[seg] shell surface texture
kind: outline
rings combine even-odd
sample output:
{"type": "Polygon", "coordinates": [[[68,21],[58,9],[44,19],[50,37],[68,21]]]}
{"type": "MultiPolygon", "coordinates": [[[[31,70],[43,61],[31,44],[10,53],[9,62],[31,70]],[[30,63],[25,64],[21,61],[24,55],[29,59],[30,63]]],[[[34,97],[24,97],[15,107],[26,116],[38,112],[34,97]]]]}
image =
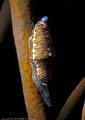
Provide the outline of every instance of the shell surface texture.
{"type": "Polygon", "coordinates": [[[41,20],[36,23],[33,30],[31,35],[29,39],[29,46],[30,50],[29,48],[30,54],[30,62],[32,69],[32,74],[33,80],[36,86],[38,87],[41,94],[43,98],[43,99],[47,106],[51,107],[52,106],[49,92],[48,88],[48,84],[47,84],[49,80],[49,63],[50,65],[49,59],[52,58],[52,53],[53,55],[51,48],[50,40],[51,40],[50,38],[48,24],[47,25],[48,17],[46,16],[44,16],[41,20]]]}

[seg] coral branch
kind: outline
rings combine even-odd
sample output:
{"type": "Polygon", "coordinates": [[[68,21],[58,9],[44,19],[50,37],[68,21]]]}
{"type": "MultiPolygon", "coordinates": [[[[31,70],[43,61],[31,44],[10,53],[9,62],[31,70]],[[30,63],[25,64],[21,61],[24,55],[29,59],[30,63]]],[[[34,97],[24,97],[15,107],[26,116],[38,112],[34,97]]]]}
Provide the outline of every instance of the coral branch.
{"type": "Polygon", "coordinates": [[[0,43],[1,43],[4,37],[5,33],[8,28],[9,24],[11,23],[10,14],[9,1],[8,0],[4,0],[4,1],[3,5],[0,11],[0,43]]]}
{"type": "Polygon", "coordinates": [[[29,119],[30,120],[46,120],[46,117],[44,109],[43,104],[42,98],[37,87],[35,85],[33,81],[32,74],[32,72],[29,60],[29,50],[28,39],[31,34],[32,29],[33,25],[33,23],[31,19],[31,11],[30,0],[9,0],[10,4],[11,12],[12,21],[13,29],[13,33],[15,41],[15,45],[16,47],[17,53],[19,64],[21,76],[22,81],[23,91],[26,107],[29,119]]]}
{"type": "Polygon", "coordinates": [[[85,120],[85,104],[84,102],[82,113],[82,120],[85,120]]]}
{"type": "Polygon", "coordinates": [[[59,115],[57,119],[58,120],[66,120],[71,112],[75,107],[77,104],[81,99],[84,95],[85,93],[85,78],[82,79],[82,80],[74,90],[67,100],[59,115]]]}

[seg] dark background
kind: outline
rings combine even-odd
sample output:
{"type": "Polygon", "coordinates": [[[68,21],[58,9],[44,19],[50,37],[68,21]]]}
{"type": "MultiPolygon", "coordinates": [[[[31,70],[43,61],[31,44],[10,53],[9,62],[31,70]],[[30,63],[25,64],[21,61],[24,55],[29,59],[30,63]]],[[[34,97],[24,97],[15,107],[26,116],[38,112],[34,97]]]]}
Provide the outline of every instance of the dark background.
{"type": "MultiPolygon", "coordinates": [[[[83,1],[83,0],[79,1],[81,2],[76,2],[72,0],[62,0],[64,1],[59,0],[55,1],[47,0],[39,1],[41,0],[32,0],[33,2],[33,9],[35,14],[33,18],[35,22],[39,20],[42,17],[46,15],[49,17],[49,23],[51,30],[54,46],[56,52],[56,56],[54,60],[53,67],[53,75],[52,79],[49,84],[49,87],[51,94],[53,104],[53,108],[46,108],[49,120],[56,120],[57,117],[60,111],[66,100],[71,93],[72,91],[80,81],[83,76],[85,76],[85,42],[84,44],[85,36],[85,5],[83,1]]],[[[12,33],[12,29],[11,24],[7,32],[1,45],[0,46],[0,118],[5,117],[27,117],[26,109],[25,108],[23,95],[22,90],[21,80],[19,70],[16,52],[14,41],[12,33]]],[[[81,100],[72,112],[68,119],[69,120],[80,120],[81,118],[81,110],[82,108],[83,100],[81,100]]],[[[1,0],[0,1],[1,5],[2,5],[3,1],[1,0]]]]}

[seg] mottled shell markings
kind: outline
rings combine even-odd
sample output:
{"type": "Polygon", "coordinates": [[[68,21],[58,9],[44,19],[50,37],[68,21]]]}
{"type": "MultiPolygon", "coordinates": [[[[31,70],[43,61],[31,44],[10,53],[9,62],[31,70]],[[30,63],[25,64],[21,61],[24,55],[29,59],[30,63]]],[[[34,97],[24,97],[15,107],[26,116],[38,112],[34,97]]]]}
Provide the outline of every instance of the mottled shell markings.
{"type": "Polygon", "coordinates": [[[30,61],[32,68],[33,75],[33,79],[36,85],[39,89],[41,93],[45,103],[49,106],[51,106],[51,102],[49,93],[47,85],[48,79],[49,66],[49,62],[48,62],[50,57],[52,57],[52,54],[50,44],[50,40],[49,42],[50,38],[48,28],[47,22],[48,18],[46,15],[45,17],[43,17],[40,21],[39,20],[37,24],[35,24],[35,26],[29,39],[30,47],[29,45],[30,51],[29,49],[30,53],[30,61]]]}

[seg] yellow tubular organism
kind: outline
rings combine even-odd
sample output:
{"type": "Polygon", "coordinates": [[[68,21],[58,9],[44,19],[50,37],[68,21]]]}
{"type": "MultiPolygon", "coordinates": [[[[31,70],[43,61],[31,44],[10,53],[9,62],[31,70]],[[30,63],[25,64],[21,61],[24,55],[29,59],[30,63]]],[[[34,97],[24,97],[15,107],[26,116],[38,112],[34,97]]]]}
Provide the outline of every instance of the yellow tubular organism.
{"type": "Polygon", "coordinates": [[[85,120],[85,101],[83,107],[82,112],[82,116],[81,120],[85,120]]]}
{"type": "Polygon", "coordinates": [[[31,18],[31,12],[29,8],[30,4],[30,0],[9,0],[11,11],[11,15],[13,28],[13,32],[15,43],[16,48],[17,52],[18,59],[19,63],[20,70],[22,82],[23,91],[25,102],[26,107],[28,115],[29,120],[46,120],[46,116],[43,104],[42,98],[37,87],[36,86],[33,81],[32,74],[32,70],[30,65],[29,56],[29,50],[28,39],[31,34],[32,28],[33,26],[31,18]]]}

